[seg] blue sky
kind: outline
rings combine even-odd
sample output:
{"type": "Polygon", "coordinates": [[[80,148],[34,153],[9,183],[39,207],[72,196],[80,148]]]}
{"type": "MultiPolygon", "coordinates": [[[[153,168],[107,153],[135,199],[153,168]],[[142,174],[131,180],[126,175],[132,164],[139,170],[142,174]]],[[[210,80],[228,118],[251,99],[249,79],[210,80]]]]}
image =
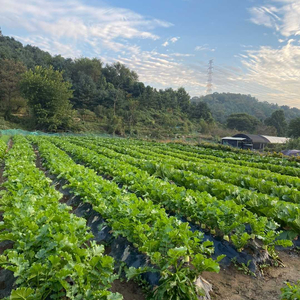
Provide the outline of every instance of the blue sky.
{"type": "Polygon", "coordinates": [[[24,43],[37,46],[51,53],[74,58],[84,56],[100,58],[104,62],[120,61],[138,73],[140,80],[157,88],[177,87],[184,86],[192,96],[205,95],[206,91],[208,61],[214,58],[213,91],[250,94],[261,100],[300,108],[300,0],[147,0],[113,0],[109,1],[65,0],[0,0],[0,25],[4,34],[12,36],[24,43]]]}

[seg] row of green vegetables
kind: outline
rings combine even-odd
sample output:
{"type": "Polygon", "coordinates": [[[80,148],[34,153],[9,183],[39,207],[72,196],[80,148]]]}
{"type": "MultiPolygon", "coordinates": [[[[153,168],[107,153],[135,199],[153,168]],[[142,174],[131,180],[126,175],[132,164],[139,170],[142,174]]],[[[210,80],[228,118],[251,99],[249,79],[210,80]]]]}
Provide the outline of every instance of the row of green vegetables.
{"type": "Polygon", "coordinates": [[[127,143],[121,140],[113,140],[115,141],[96,139],[98,145],[106,146],[123,153],[130,153],[130,155],[140,158],[145,159],[150,156],[154,158],[158,161],[170,163],[177,169],[186,170],[215,179],[219,179],[225,182],[229,183],[276,197],[282,200],[290,202],[300,203],[300,191],[297,189],[300,188],[300,179],[296,177],[286,176],[269,172],[261,171],[253,171],[246,167],[231,167],[224,163],[213,163],[198,159],[194,160],[190,157],[180,154],[174,154],[170,151],[166,151],[153,147],[149,147],[126,146],[127,143]],[[284,185],[277,185],[276,181],[282,184],[289,182],[291,187],[284,185]],[[188,160],[197,161],[192,163],[188,160]]]}
{"type": "MultiPolygon", "coordinates": [[[[196,155],[191,155],[191,153],[186,151],[178,150],[173,148],[167,147],[164,145],[159,146],[139,146],[139,149],[150,150],[154,152],[163,154],[190,162],[210,164],[231,172],[244,174],[249,175],[253,177],[275,182],[276,184],[283,185],[300,189],[300,178],[294,176],[286,175],[282,175],[282,174],[249,166],[236,166],[236,160],[234,160],[234,163],[230,163],[221,159],[219,161],[217,157],[213,157],[207,160],[205,157],[199,157],[196,155]]],[[[118,140],[119,142],[123,142],[122,140],[118,140]]],[[[137,147],[135,145],[130,147],[137,147]]],[[[291,171],[294,172],[294,169],[291,171]]]]}
{"type": "MultiPolygon", "coordinates": [[[[247,157],[247,160],[259,161],[264,162],[268,160],[275,164],[299,167],[300,165],[299,157],[292,157],[286,156],[281,153],[271,152],[258,152],[250,150],[239,149],[232,147],[225,147],[230,151],[224,150],[224,145],[220,145],[209,143],[202,143],[196,146],[190,145],[185,145],[189,148],[198,150],[203,148],[211,150],[215,152],[219,152],[228,153],[230,157],[231,155],[235,158],[234,154],[241,155],[247,157]]],[[[171,144],[176,144],[175,142],[171,144]]]]}
{"type": "MultiPolygon", "coordinates": [[[[252,155],[256,152],[251,151],[249,154],[245,153],[236,153],[225,151],[219,150],[215,150],[210,148],[191,146],[187,145],[187,146],[172,143],[168,145],[172,148],[183,149],[186,151],[198,154],[210,154],[217,157],[225,158],[229,158],[235,160],[244,160],[251,163],[265,164],[266,163],[269,165],[277,166],[279,170],[287,170],[292,171],[293,168],[299,168],[300,164],[299,160],[291,160],[284,157],[277,158],[263,154],[259,155],[252,155]]],[[[289,175],[295,175],[294,173],[289,175]]]]}
{"type": "Polygon", "coordinates": [[[70,213],[70,207],[59,202],[62,195],[50,185],[51,181],[35,166],[35,154],[32,147],[24,137],[16,136],[12,147],[6,156],[4,177],[8,180],[2,186],[6,189],[1,192],[0,209],[3,213],[3,220],[0,224],[0,241],[8,241],[12,242],[12,248],[6,250],[0,257],[1,267],[13,272],[16,279],[15,284],[16,289],[12,291],[10,299],[66,299],[112,299],[122,299],[121,295],[109,291],[111,284],[116,277],[113,273],[114,269],[114,262],[112,258],[103,254],[105,248],[90,241],[93,235],[89,233],[85,220],[70,213]]]}
{"type": "MultiPolygon", "coordinates": [[[[201,147],[201,148],[205,148],[217,150],[221,150],[224,152],[232,152],[254,156],[260,156],[280,159],[284,159],[284,160],[296,163],[300,163],[299,159],[300,157],[298,156],[287,156],[280,152],[269,151],[259,152],[253,151],[249,149],[241,149],[230,146],[219,144],[204,142],[203,142],[195,146],[198,148],[201,147]]],[[[186,145],[186,144],[181,143],[181,144],[186,145]]]]}
{"type": "Polygon", "coordinates": [[[7,149],[7,145],[4,141],[0,139],[0,161],[2,161],[5,156],[7,149]]]}
{"type": "Polygon", "coordinates": [[[300,171],[299,167],[300,163],[291,166],[284,163],[280,163],[282,160],[278,163],[273,161],[268,157],[264,157],[262,161],[258,160],[254,161],[246,155],[233,153],[229,153],[225,151],[217,151],[206,148],[193,147],[193,146],[177,144],[164,144],[156,142],[149,142],[137,140],[128,140],[127,138],[126,143],[137,146],[145,147],[158,148],[162,150],[167,150],[171,151],[175,153],[183,154],[195,157],[201,159],[211,160],[215,162],[222,162],[234,165],[236,165],[267,170],[285,175],[294,176],[300,176],[300,171]]]}
{"type": "Polygon", "coordinates": [[[231,242],[239,249],[241,249],[254,239],[260,239],[265,246],[272,246],[276,244],[291,245],[291,242],[281,240],[275,241],[279,234],[276,230],[279,227],[277,223],[265,217],[259,217],[246,209],[241,205],[236,204],[233,200],[224,201],[220,201],[210,195],[206,191],[202,193],[196,190],[190,190],[176,185],[164,180],[152,176],[145,170],[140,170],[140,166],[150,167],[149,171],[153,171],[153,165],[145,161],[141,161],[89,143],[77,139],[77,143],[82,145],[78,146],[63,140],[53,138],[52,141],[61,148],[68,152],[78,160],[86,163],[100,174],[104,174],[112,177],[116,182],[124,184],[130,190],[141,196],[148,197],[162,205],[170,211],[185,217],[204,228],[210,228],[212,234],[216,234],[231,242]],[[251,226],[252,233],[246,233],[246,224],[251,226]],[[86,148],[94,149],[95,151],[86,148]]]}
{"type": "MultiPolygon", "coordinates": [[[[155,156],[148,155],[146,159],[136,159],[128,155],[115,152],[107,148],[99,146],[77,139],[77,143],[80,143],[101,153],[117,159],[121,161],[125,161],[129,163],[137,166],[141,169],[147,171],[149,174],[158,176],[167,180],[171,180],[177,184],[196,191],[207,192],[220,200],[226,200],[226,204],[230,200],[234,200],[236,203],[246,207],[251,211],[277,221],[283,226],[294,231],[290,233],[296,237],[300,231],[300,209],[299,205],[279,200],[277,198],[246,189],[215,179],[211,179],[205,176],[202,176],[190,171],[180,170],[173,167],[174,162],[172,159],[168,162],[157,162],[155,156]]],[[[75,141],[74,137],[72,140],[75,141]]]]}
{"type": "MultiPolygon", "coordinates": [[[[121,150],[121,153],[127,153],[128,155],[128,152],[135,157],[141,158],[145,158],[143,154],[142,154],[137,151],[128,151],[128,144],[126,140],[125,142],[122,140],[116,139],[108,139],[109,143],[104,146],[108,147],[114,150],[121,150]],[[118,146],[113,145],[113,142],[116,142],[118,146]],[[122,147],[119,146],[124,146],[122,147]]],[[[282,292],[281,299],[287,300],[298,299],[300,296],[300,285],[287,283],[285,288],[281,288],[282,292]]],[[[97,148],[99,149],[102,154],[104,150],[107,155],[107,151],[104,149],[97,148]]],[[[288,178],[283,178],[287,180],[292,178],[294,179],[293,177],[285,176],[288,178]]],[[[151,154],[150,152],[146,150],[146,154],[151,154]]],[[[144,148],[139,148],[139,152],[142,149],[146,149],[144,148]]],[[[176,159],[173,163],[173,164],[177,162],[177,160],[176,159]]],[[[159,153],[155,153],[156,157],[159,153]]],[[[94,147],[90,147],[94,149],[96,148],[94,147]]],[[[132,149],[137,149],[137,147],[136,147],[132,149]]],[[[295,178],[295,181],[299,179],[295,178]]]]}
{"type": "Polygon", "coordinates": [[[218,257],[216,261],[209,257],[214,251],[212,242],[208,241],[203,242],[203,234],[197,231],[192,233],[188,223],[179,221],[176,217],[169,217],[163,209],[149,200],[139,198],[134,194],[128,193],[125,189],[121,190],[116,183],[104,179],[93,170],[77,164],[64,152],[51,143],[46,138],[36,137],[30,137],[30,140],[38,145],[39,152],[47,169],[52,173],[68,181],[67,187],[76,195],[80,196],[83,201],[90,203],[95,211],[99,212],[111,228],[114,236],[123,236],[129,241],[141,252],[147,255],[153,267],[148,267],[136,269],[130,267],[129,274],[133,276],[145,271],[158,272],[161,277],[159,286],[153,292],[154,299],[196,299],[199,292],[194,282],[203,271],[219,272],[218,262],[223,256],[218,257]]]}

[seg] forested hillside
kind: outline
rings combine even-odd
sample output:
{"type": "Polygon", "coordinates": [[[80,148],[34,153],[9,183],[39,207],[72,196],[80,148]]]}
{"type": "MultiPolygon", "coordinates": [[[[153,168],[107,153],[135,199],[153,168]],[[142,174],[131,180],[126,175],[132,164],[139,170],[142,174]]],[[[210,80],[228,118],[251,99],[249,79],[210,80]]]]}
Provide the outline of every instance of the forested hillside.
{"type": "Polygon", "coordinates": [[[75,59],[65,58],[59,55],[53,56],[39,48],[28,45],[24,46],[13,38],[5,36],[0,33],[0,113],[7,122],[17,122],[25,128],[49,131],[104,131],[109,133],[124,134],[129,133],[155,136],[162,135],[173,135],[177,133],[187,133],[205,128],[213,121],[210,111],[204,103],[195,104],[190,102],[190,97],[185,88],[158,90],[139,81],[137,74],[118,62],[104,65],[100,59],[81,58],[75,59]],[[68,122],[61,120],[66,117],[68,122]],[[58,99],[60,94],[62,99],[58,99]]]}
{"type": "Polygon", "coordinates": [[[159,90],[139,81],[138,74],[118,62],[107,64],[96,58],[91,59],[83,57],[76,59],[65,58],[59,55],[53,56],[37,47],[29,45],[24,46],[13,38],[2,35],[0,30],[0,129],[17,128],[55,132],[69,131],[74,132],[106,132],[112,134],[156,137],[172,137],[178,135],[185,135],[193,133],[195,137],[203,134],[212,138],[232,134],[238,131],[272,135],[290,135],[296,137],[300,136],[297,130],[300,120],[300,110],[259,101],[249,95],[226,93],[215,93],[205,96],[191,98],[184,88],[159,90]],[[292,120],[290,128],[288,122],[292,120]]]}
{"type": "Polygon", "coordinates": [[[291,108],[288,106],[279,106],[279,105],[266,102],[260,102],[255,98],[250,95],[246,95],[230,93],[215,93],[206,96],[198,97],[193,97],[192,101],[196,103],[200,101],[207,103],[210,109],[215,120],[222,123],[225,123],[229,115],[237,113],[246,113],[253,116],[262,121],[271,116],[272,113],[277,110],[283,110],[286,120],[289,121],[295,118],[300,117],[300,110],[296,108],[291,108]]]}

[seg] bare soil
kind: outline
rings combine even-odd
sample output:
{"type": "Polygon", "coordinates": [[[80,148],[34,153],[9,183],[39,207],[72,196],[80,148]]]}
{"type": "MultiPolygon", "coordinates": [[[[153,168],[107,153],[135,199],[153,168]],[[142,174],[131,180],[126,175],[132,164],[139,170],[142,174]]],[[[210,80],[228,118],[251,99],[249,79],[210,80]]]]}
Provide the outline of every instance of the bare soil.
{"type": "Polygon", "coordinates": [[[13,142],[13,141],[11,137],[8,142],[8,147],[7,152],[12,148],[13,142]]]}
{"type": "Polygon", "coordinates": [[[284,251],[280,251],[279,256],[286,267],[270,267],[263,270],[265,276],[261,277],[254,277],[244,274],[243,271],[239,271],[236,267],[232,266],[226,269],[221,269],[220,274],[206,272],[201,275],[213,285],[213,292],[211,296],[213,300],[271,300],[280,299],[281,289],[284,285],[284,281],[288,281],[294,283],[300,279],[300,255],[294,252],[284,251]]]}
{"type": "Polygon", "coordinates": [[[138,284],[132,281],[126,282],[127,281],[122,282],[119,280],[115,280],[113,283],[112,288],[112,292],[117,292],[123,295],[124,300],[145,300],[146,298],[141,287],[137,285],[138,284]]]}

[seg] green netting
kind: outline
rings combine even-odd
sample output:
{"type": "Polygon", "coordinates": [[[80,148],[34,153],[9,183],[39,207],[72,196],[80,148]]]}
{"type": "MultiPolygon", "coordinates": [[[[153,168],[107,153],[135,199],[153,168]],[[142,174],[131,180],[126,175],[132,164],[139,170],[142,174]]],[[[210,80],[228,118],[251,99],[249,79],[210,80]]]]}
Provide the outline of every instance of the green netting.
{"type": "Polygon", "coordinates": [[[32,132],[20,129],[8,129],[6,130],[0,130],[2,136],[3,135],[46,135],[48,134],[43,132],[37,131],[32,132]]]}
{"type": "Polygon", "coordinates": [[[0,130],[0,134],[3,136],[4,135],[10,136],[17,135],[33,135],[60,136],[68,136],[72,135],[81,136],[91,136],[108,137],[112,137],[114,136],[104,133],[73,133],[69,132],[55,133],[48,133],[40,131],[28,131],[20,129],[8,129],[4,130],[0,130]]]}

